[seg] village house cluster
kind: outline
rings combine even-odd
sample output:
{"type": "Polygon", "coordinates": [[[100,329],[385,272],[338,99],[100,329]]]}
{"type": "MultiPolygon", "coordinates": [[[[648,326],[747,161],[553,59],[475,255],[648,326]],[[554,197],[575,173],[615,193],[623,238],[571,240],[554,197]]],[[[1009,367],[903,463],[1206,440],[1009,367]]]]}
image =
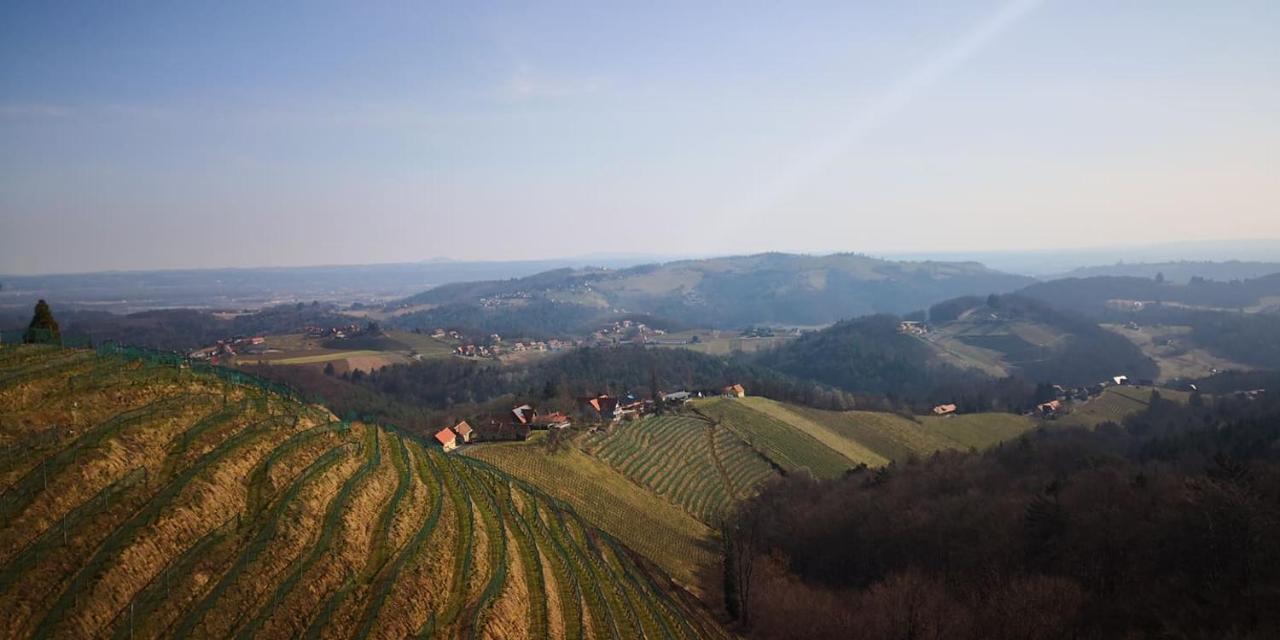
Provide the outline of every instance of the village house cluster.
{"type": "Polygon", "coordinates": [[[630,320],[620,320],[614,322],[610,325],[597,330],[592,335],[592,339],[595,345],[600,346],[628,343],[645,344],[666,334],[664,330],[651,328],[644,323],[630,320]]]}
{"type": "Polygon", "coordinates": [[[221,357],[231,357],[241,354],[259,354],[264,353],[268,350],[263,346],[267,340],[262,336],[235,336],[230,338],[217,341],[212,345],[190,352],[187,356],[193,360],[209,360],[214,362],[221,357]]]}
{"type": "MultiPolygon", "coordinates": [[[[497,358],[503,355],[515,353],[560,351],[572,348],[578,344],[569,340],[552,339],[544,341],[534,340],[504,341],[499,334],[491,334],[485,343],[478,344],[474,343],[461,344],[454,348],[453,353],[458,356],[476,358],[497,358]]],[[[431,336],[436,337],[443,337],[447,335],[456,339],[462,340],[457,331],[451,331],[446,334],[443,330],[437,329],[431,336]]]]}
{"type": "MultiPolygon", "coordinates": [[[[523,441],[535,430],[560,430],[572,426],[573,418],[561,411],[540,412],[530,404],[522,404],[512,408],[506,415],[477,420],[475,426],[464,420],[450,427],[444,427],[435,433],[434,438],[446,452],[455,450],[460,444],[502,441],[523,441]]],[[[592,429],[628,420],[635,420],[653,412],[660,406],[672,407],[681,405],[695,398],[722,396],[730,398],[742,398],[746,396],[746,389],[738,383],[718,390],[680,391],[657,394],[657,400],[642,398],[630,393],[619,396],[601,394],[578,397],[576,403],[579,421],[592,425],[592,429]]]]}
{"type": "Polygon", "coordinates": [[[457,448],[460,444],[478,442],[525,440],[533,430],[565,429],[572,424],[568,416],[562,412],[552,412],[540,413],[530,405],[524,404],[513,408],[506,416],[493,417],[478,422],[474,427],[466,421],[459,422],[451,427],[445,427],[436,432],[434,438],[442,447],[444,451],[451,451],[457,448]]]}
{"type": "MultiPolygon", "coordinates": [[[[1036,405],[1035,409],[1023,415],[1052,419],[1069,412],[1071,404],[1084,402],[1101,395],[1106,388],[1113,386],[1130,385],[1130,379],[1125,375],[1116,375],[1109,379],[1091,385],[1069,388],[1058,385],[1052,385],[1056,397],[1036,405]]],[[[951,403],[935,405],[932,409],[932,414],[939,416],[945,416],[954,414],[958,412],[958,405],[951,403]]],[[[1154,380],[1138,380],[1137,385],[1146,386],[1154,386],[1154,380]]]]}
{"type": "Polygon", "coordinates": [[[927,323],[916,321],[904,321],[899,322],[899,333],[907,335],[920,336],[926,335],[929,330],[927,323]]]}
{"type": "Polygon", "coordinates": [[[354,324],[324,327],[315,325],[308,325],[304,327],[304,334],[306,338],[313,339],[345,339],[357,336],[364,332],[366,329],[358,324],[354,324]]]}

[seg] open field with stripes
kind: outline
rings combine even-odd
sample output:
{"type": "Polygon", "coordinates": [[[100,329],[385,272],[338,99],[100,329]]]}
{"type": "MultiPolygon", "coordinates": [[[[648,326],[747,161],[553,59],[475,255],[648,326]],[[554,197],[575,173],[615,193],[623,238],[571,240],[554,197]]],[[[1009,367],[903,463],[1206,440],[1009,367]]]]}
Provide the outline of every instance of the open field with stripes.
{"type": "Polygon", "coordinates": [[[592,436],[585,443],[586,449],[638,485],[668,500],[703,522],[715,526],[729,513],[735,501],[750,496],[759,484],[777,475],[765,458],[730,430],[703,419],[686,416],[654,416],[617,425],[606,432],[592,436]]]}
{"type": "Polygon", "coordinates": [[[513,637],[553,638],[728,637],[701,606],[619,538],[597,528],[561,499],[481,461],[445,454],[415,438],[377,425],[341,422],[325,410],[268,390],[185,368],[82,351],[8,346],[0,348],[0,600],[0,637],[222,638],[513,637]]]}
{"type": "Polygon", "coordinates": [[[862,411],[826,411],[781,403],[764,398],[750,397],[739,399],[716,398],[695,403],[696,410],[734,431],[783,469],[807,471],[818,477],[833,477],[858,464],[865,464],[872,467],[944,450],[984,449],[1034,428],[1039,423],[1032,418],[1006,413],[985,413],[944,416],[903,416],[895,413],[862,411]]]}

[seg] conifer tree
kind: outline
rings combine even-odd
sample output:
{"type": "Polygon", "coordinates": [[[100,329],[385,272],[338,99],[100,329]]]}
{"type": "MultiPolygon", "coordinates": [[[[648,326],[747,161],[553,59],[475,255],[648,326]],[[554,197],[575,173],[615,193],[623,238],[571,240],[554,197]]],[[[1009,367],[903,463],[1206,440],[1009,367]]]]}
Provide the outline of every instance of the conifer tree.
{"type": "Polygon", "coordinates": [[[24,342],[31,343],[60,343],[60,328],[53,316],[50,308],[45,300],[40,299],[35,306],[33,317],[24,337],[24,342]]]}

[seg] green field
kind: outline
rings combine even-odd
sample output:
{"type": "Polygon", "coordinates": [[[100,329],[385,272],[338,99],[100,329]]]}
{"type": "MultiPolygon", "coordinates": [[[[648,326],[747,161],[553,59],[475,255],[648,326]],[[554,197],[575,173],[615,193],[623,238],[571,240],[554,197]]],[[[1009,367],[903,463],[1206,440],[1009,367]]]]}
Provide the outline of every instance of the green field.
{"type": "Polygon", "coordinates": [[[791,435],[788,429],[801,432],[853,462],[876,466],[944,450],[982,449],[1016,436],[1036,426],[1034,419],[1007,413],[964,414],[945,417],[927,416],[908,417],[888,412],[853,411],[836,412],[791,405],[757,397],[732,400],[717,400],[705,404],[711,408],[699,407],[704,411],[721,417],[736,428],[753,427],[757,433],[768,433],[797,440],[791,446],[796,447],[808,441],[791,435]],[[759,414],[752,417],[748,411],[759,414]]]}
{"type": "Polygon", "coordinates": [[[776,475],[768,463],[731,431],[694,417],[663,416],[622,423],[611,428],[608,432],[594,435],[584,443],[587,450],[621,473],[634,483],[670,501],[705,523],[716,525],[732,508],[734,502],[752,494],[758,485],[776,475]]]}
{"type": "MultiPolygon", "coordinates": [[[[1149,404],[1154,388],[1124,385],[1107,387],[1101,395],[1081,404],[1073,405],[1069,413],[1056,419],[1054,423],[1058,425],[1094,428],[1105,422],[1113,422],[1123,424],[1124,419],[1130,415],[1145,410],[1149,404]]],[[[1188,394],[1183,392],[1161,389],[1160,393],[1163,398],[1179,402],[1187,402],[1188,394]]]]}
{"type": "Polygon", "coordinates": [[[1015,414],[993,413],[961,414],[946,416],[922,416],[917,419],[930,432],[957,442],[962,448],[984,449],[1014,438],[1036,427],[1039,423],[1035,419],[1015,414]]]}
{"type": "Polygon", "coordinates": [[[788,407],[793,411],[805,416],[812,422],[819,423],[848,440],[859,443],[886,461],[902,461],[912,456],[921,456],[940,450],[954,449],[963,447],[957,441],[934,432],[918,422],[896,414],[883,412],[857,411],[837,412],[795,407],[788,407]]]}
{"type": "MultiPolygon", "coordinates": [[[[288,365],[315,364],[355,357],[380,356],[385,352],[369,350],[354,350],[350,351],[327,351],[312,355],[292,357],[270,360],[271,364],[288,365]]],[[[242,359],[249,360],[253,356],[246,356],[242,359]]]]}
{"type": "Polygon", "coordinates": [[[541,444],[541,433],[528,442],[496,443],[466,447],[466,454],[531,483],[548,494],[573,506],[576,511],[590,522],[657,563],[673,577],[692,590],[701,590],[697,574],[718,564],[715,533],[683,510],[638,486],[600,460],[571,445],[549,454],[541,444]]]}
{"type": "MultiPolygon", "coordinates": [[[[730,429],[750,445],[780,467],[790,472],[805,471],[818,478],[830,478],[839,476],[860,461],[853,461],[823,443],[803,430],[767,414],[756,410],[739,399],[717,398],[694,402],[696,410],[730,429]]],[[[882,461],[877,456],[869,459],[882,461]]]]}
{"type": "Polygon", "coordinates": [[[442,453],[431,443],[372,424],[337,422],[329,412],[278,393],[269,386],[225,371],[173,366],[172,357],[131,353],[129,357],[22,347],[0,349],[0,559],[0,637],[184,637],[255,638],[491,637],[532,638],[728,637],[708,613],[627,543],[592,525],[569,504],[482,461],[442,453]]]}

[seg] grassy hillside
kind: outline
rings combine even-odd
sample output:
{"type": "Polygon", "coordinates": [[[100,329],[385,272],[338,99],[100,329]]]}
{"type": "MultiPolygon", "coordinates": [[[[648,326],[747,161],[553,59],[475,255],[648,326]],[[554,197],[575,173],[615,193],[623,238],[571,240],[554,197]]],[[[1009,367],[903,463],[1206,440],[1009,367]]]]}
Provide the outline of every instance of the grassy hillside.
{"type": "MultiPolygon", "coordinates": [[[[771,434],[774,441],[791,440],[793,449],[808,442],[794,433],[801,432],[852,462],[878,466],[894,461],[902,461],[912,456],[922,456],[941,450],[984,448],[1015,437],[1037,425],[1035,420],[1019,415],[1004,413],[978,413],[943,417],[927,416],[906,417],[893,413],[865,411],[827,411],[777,402],[762,398],[746,398],[737,400],[719,399],[708,402],[701,408],[710,414],[720,416],[728,425],[754,425],[757,432],[771,434]]],[[[845,467],[827,472],[831,476],[837,475],[850,465],[845,462],[845,467]]]]}
{"type": "Polygon", "coordinates": [[[619,424],[604,433],[591,437],[585,444],[588,451],[645,489],[672,502],[703,522],[715,526],[727,514],[735,501],[750,496],[759,484],[777,475],[764,459],[733,432],[705,420],[683,416],[660,416],[619,424]]]}
{"type": "Polygon", "coordinates": [[[1071,385],[1088,384],[1120,374],[1138,378],[1154,378],[1157,372],[1156,364],[1130,341],[1102,328],[1092,319],[1056,308],[1043,301],[1021,295],[1004,295],[985,298],[960,298],[936,305],[930,311],[930,331],[922,337],[942,351],[957,357],[975,356],[972,366],[986,370],[996,368],[1032,381],[1071,385]]]}
{"type": "MultiPolygon", "coordinates": [[[[1054,422],[1059,425],[1078,426],[1092,428],[1106,422],[1122,423],[1126,417],[1143,410],[1149,405],[1154,389],[1150,387],[1138,386],[1115,386],[1106,388],[1101,395],[1082,404],[1074,405],[1069,413],[1054,422]]],[[[1189,394],[1183,392],[1161,389],[1160,393],[1165,399],[1186,402],[1189,394]]]]}
{"type": "Polygon", "coordinates": [[[1003,441],[1012,439],[1033,428],[1039,424],[1034,420],[1024,416],[1007,413],[979,413],[947,416],[922,416],[917,418],[926,430],[956,442],[965,448],[984,449],[1003,441]]]}
{"type": "Polygon", "coordinates": [[[695,403],[696,409],[718,424],[732,431],[773,463],[788,472],[805,471],[819,478],[836,477],[859,462],[881,463],[885,460],[870,457],[865,460],[852,460],[805,431],[764,412],[758,411],[737,399],[718,398],[695,403]]]}
{"type": "Polygon", "coordinates": [[[0,349],[0,593],[0,637],[397,637],[420,636],[552,637],[723,636],[707,614],[616,538],[595,528],[558,499],[483,463],[452,455],[376,425],[337,422],[328,412],[239,379],[112,356],[34,347],[4,347],[0,349]]]}

